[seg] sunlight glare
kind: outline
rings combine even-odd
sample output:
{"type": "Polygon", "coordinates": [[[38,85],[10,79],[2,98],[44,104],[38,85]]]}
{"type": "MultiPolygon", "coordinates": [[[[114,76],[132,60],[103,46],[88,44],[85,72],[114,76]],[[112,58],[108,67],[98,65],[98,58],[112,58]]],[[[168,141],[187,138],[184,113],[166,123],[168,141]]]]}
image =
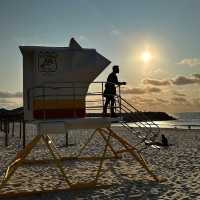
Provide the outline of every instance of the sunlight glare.
{"type": "Polygon", "coordinates": [[[151,61],[152,57],[151,53],[147,51],[146,51],[142,53],[141,57],[143,61],[143,62],[147,63],[147,62],[151,61]]]}

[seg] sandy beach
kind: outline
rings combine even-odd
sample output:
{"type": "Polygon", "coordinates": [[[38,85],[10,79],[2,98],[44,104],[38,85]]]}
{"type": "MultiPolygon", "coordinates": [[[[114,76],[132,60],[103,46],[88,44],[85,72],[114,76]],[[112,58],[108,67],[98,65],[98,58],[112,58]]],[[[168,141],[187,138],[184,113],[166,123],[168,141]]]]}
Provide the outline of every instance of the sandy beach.
{"type": "MultiPolygon", "coordinates": [[[[200,136],[200,130],[170,129],[161,129],[161,133],[164,133],[172,146],[158,150],[149,147],[142,152],[149,165],[157,175],[168,178],[166,182],[158,183],[152,179],[140,165],[128,155],[123,156],[122,159],[112,160],[106,160],[103,167],[111,169],[101,176],[99,183],[112,185],[108,188],[84,189],[73,191],[68,191],[45,194],[34,195],[27,197],[8,198],[11,199],[18,199],[22,200],[29,199],[33,200],[40,199],[44,200],[85,199],[138,199],[145,200],[149,199],[176,200],[181,200],[200,199],[200,136]]],[[[6,186],[0,191],[1,195],[7,191],[23,190],[30,191],[39,191],[43,189],[59,188],[62,189],[68,187],[53,164],[36,165],[26,164],[19,168],[6,186]]],[[[97,161],[83,161],[79,162],[73,161],[64,161],[66,172],[75,183],[80,175],[85,180],[91,180],[91,175],[95,173],[98,165],[97,161]]],[[[65,135],[52,135],[57,146],[62,156],[72,155],[80,148],[80,144],[90,136],[91,132],[86,130],[74,133],[70,133],[70,143],[76,144],[67,148],[65,146],[65,135]]],[[[22,147],[19,144],[19,138],[17,135],[9,140],[9,145],[6,149],[3,144],[3,133],[0,133],[0,181],[6,168],[6,167],[15,156],[16,152],[22,147]]],[[[36,159],[51,158],[43,144],[39,144],[28,157],[30,159],[36,159]]],[[[91,155],[100,152],[101,143],[96,137],[90,149],[84,152],[91,155]]],[[[134,144],[132,139],[123,128],[117,127],[112,128],[134,144]]],[[[34,129],[30,127],[28,141],[35,135],[34,129]]],[[[1,197],[2,200],[6,198],[1,197]]]]}
{"type": "Polygon", "coordinates": [[[200,0],[129,0],[123,1],[109,0],[0,0],[0,148],[0,200],[200,200],[200,0]]]}

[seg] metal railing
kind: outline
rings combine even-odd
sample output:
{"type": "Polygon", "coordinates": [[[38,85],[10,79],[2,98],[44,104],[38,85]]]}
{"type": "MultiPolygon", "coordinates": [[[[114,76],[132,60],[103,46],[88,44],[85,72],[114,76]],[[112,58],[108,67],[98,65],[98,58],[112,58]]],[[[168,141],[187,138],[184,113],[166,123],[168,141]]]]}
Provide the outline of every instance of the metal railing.
{"type": "MultiPolygon", "coordinates": [[[[43,86],[39,86],[29,89],[27,94],[28,108],[29,109],[33,108],[31,104],[35,99],[40,99],[43,103],[44,106],[43,111],[43,119],[46,120],[46,113],[45,104],[46,100],[50,98],[57,99],[68,98],[75,102],[78,99],[82,99],[85,105],[85,110],[86,114],[92,113],[95,116],[102,116],[104,104],[105,102],[103,92],[104,94],[105,84],[108,82],[95,82],[91,83],[83,82],[60,82],[56,83],[47,82],[43,86]],[[81,92],[80,94],[80,90],[84,90],[81,92]]],[[[121,89],[120,84],[117,89],[117,93],[115,96],[115,111],[119,118],[118,122],[129,131],[129,133],[133,134],[142,142],[149,140],[153,142],[158,135],[160,131],[159,126],[150,119],[142,112],[140,111],[132,105],[125,99],[121,97],[121,89]],[[133,124],[138,128],[133,128],[124,118],[124,117],[133,124]]],[[[76,115],[73,116],[76,117],[76,115]]]]}
{"type": "MultiPolygon", "coordinates": [[[[95,111],[95,113],[102,113],[103,108],[104,104],[104,99],[103,94],[105,87],[106,82],[94,82],[90,83],[84,82],[61,82],[53,83],[50,82],[43,84],[43,86],[37,86],[29,89],[27,93],[27,106],[28,110],[32,110],[32,102],[37,99],[41,100],[44,102],[44,106],[43,111],[45,114],[45,101],[48,99],[59,99],[65,98],[70,99],[75,102],[76,100],[80,100],[81,99],[85,104],[86,113],[93,111],[95,111]],[[80,93],[80,90],[85,90],[85,93],[83,92],[80,93]],[[90,87],[94,87],[92,91],[91,91],[90,87]]],[[[115,104],[115,108],[119,107],[115,104]]],[[[120,96],[120,93],[118,93],[117,96],[120,96]]]]}
{"type": "Polygon", "coordinates": [[[160,127],[152,120],[146,116],[143,112],[139,111],[137,108],[132,105],[126,100],[120,96],[118,99],[120,100],[121,110],[120,112],[128,114],[126,115],[126,119],[121,121],[121,125],[129,131],[129,133],[134,134],[139,140],[138,144],[142,143],[143,142],[154,142],[159,135],[160,131],[160,127]],[[133,126],[129,125],[130,124],[126,121],[130,121],[132,125],[133,126]],[[133,125],[134,123],[134,127],[133,125]]]}

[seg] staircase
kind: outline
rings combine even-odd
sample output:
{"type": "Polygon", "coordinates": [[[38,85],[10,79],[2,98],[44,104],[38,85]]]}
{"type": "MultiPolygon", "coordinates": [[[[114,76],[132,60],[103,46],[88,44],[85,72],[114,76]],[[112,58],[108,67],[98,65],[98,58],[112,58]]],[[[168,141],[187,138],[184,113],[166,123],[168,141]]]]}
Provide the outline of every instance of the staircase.
{"type": "MultiPolygon", "coordinates": [[[[160,132],[160,128],[157,124],[147,117],[144,113],[140,111],[132,105],[125,99],[118,95],[116,98],[116,113],[120,113],[118,114],[121,116],[119,122],[123,128],[124,127],[129,133],[129,134],[133,134],[137,139],[137,145],[142,145],[141,149],[148,147],[148,144],[155,142],[156,138],[159,136],[160,132]],[[123,119],[123,114],[127,114],[128,121],[129,119],[131,123],[131,125],[123,119]]],[[[156,145],[150,145],[151,147],[159,149],[160,147],[156,145]]]]}

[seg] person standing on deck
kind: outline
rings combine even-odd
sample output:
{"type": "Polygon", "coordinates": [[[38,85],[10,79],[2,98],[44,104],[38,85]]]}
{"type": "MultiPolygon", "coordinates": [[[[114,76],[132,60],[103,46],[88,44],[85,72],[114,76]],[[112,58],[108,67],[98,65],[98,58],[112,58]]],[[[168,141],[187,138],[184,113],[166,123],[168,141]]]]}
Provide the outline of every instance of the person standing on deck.
{"type": "Polygon", "coordinates": [[[115,65],[114,67],[113,65],[113,69],[112,73],[110,73],[107,79],[107,83],[105,85],[105,89],[103,93],[103,95],[106,99],[103,109],[103,115],[106,116],[107,116],[107,110],[108,104],[111,104],[111,117],[116,117],[116,113],[115,115],[114,110],[115,99],[116,91],[116,85],[120,86],[121,85],[126,85],[126,82],[119,82],[117,76],[117,75],[119,72],[119,66],[115,65]]]}

